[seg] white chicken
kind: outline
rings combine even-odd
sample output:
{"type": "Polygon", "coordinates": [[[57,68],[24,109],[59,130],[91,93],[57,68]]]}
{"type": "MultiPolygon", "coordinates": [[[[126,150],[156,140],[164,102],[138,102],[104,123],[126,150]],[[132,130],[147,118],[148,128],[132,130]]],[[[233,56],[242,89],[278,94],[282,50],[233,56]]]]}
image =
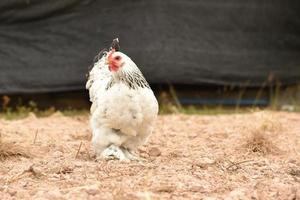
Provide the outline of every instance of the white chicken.
{"type": "Polygon", "coordinates": [[[144,143],[152,132],[153,128],[158,112],[158,104],[152,90],[139,69],[133,61],[128,56],[123,53],[119,52],[119,42],[116,38],[112,44],[109,52],[104,52],[100,54],[101,58],[96,61],[92,69],[89,73],[89,77],[85,87],[89,90],[90,100],[92,102],[91,109],[91,115],[92,141],[94,149],[97,155],[105,159],[134,160],[139,158],[134,153],[138,146],[144,143]]]}

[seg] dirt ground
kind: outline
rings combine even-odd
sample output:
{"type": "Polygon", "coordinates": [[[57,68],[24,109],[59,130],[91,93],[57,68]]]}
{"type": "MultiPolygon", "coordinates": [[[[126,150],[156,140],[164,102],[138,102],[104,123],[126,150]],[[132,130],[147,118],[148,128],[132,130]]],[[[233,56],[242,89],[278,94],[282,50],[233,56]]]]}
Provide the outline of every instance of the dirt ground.
{"type": "Polygon", "coordinates": [[[155,130],[147,144],[140,148],[138,154],[147,160],[143,162],[96,161],[90,146],[91,133],[87,116],[66,117],[58,113],[46,118],[36,118],[33,114],[25,119],[9,121],[0,118],[0,130],[2,134],[0,169],[0,199],[171,199],[204,199],[208,200],[221,199],[288,199],[293,200],[300,199],[300,113],[289,113],[281,112],[262,111],[244,114],[218,115],[165,115],[159,116],[155,130]]]}

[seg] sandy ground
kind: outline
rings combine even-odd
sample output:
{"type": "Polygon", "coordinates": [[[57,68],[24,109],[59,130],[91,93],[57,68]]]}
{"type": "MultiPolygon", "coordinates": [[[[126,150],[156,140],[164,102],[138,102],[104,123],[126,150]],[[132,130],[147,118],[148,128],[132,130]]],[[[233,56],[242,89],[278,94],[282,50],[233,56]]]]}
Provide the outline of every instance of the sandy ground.
{"type": "Polygon", "coordinates": [[[148,143],[139,149],[139,155],[147,160],[143,162],[96,161],[90,146],[90,132],[88,120],[88,116],[65,117],[58,113],[46,118],[36,118],[33,114],[25,119],[12,121],[0,120],[0,130],[2,134],[2,147],[9,146],[9,152],[19,151],[26,156],[10,157],[0,161],[0,199],[204,199],[208,200],[219,199],[288,199],[293,200],[300,199],[300,114],[279,112],[257,112],[246,114],[204,116],[188,115],[167,115],[159,116],[155,130],[148,143]],[[11,142],[15,144],[6,144],[11,142]]]}

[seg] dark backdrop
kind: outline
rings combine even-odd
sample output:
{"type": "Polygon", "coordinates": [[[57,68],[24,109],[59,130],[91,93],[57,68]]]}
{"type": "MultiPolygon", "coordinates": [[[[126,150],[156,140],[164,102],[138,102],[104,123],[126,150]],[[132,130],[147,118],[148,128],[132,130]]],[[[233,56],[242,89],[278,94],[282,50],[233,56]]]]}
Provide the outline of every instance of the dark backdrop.
{"type": "Polygon", "coordinates": [[[237,86],[244,85],[259,87],[267,80],[284,84],[293,84],[300,80],[300,3],[296,0],[253,0],[249,1],[233,0],[151,0],[4,0],[0,0],[0,93],[14,93],[64,91],[83,89],[85,84],[85,77],[88,67],[99,50],[108,46],[113,38],[119,37],[122,51],[129,55],[139,66],[150,83],[197,84],[233,85],[237,86]]]}

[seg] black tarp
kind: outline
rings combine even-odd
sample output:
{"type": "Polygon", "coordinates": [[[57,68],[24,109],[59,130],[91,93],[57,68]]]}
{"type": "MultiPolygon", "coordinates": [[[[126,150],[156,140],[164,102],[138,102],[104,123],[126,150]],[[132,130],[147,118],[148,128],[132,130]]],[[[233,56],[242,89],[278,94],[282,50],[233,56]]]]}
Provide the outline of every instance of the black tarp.
{"type": "Polygon", "coordinates": [[[296,0],[253,0],[249,1],[233,0],[152,0],[28,0],[0,0],[0,93],[16,93],[62,91],[83,89],[85,82],[85,74],[94,57],[100,49],[107,47],[116,36],[120,39],[121,50],[130,56],[139,66],[150,83],[199,84],[234,85],[245,85],[259,87],[271,76],[275,82],[279,81],[283,84],[292,84],[300,81],[300,2],[296,0]]]}

